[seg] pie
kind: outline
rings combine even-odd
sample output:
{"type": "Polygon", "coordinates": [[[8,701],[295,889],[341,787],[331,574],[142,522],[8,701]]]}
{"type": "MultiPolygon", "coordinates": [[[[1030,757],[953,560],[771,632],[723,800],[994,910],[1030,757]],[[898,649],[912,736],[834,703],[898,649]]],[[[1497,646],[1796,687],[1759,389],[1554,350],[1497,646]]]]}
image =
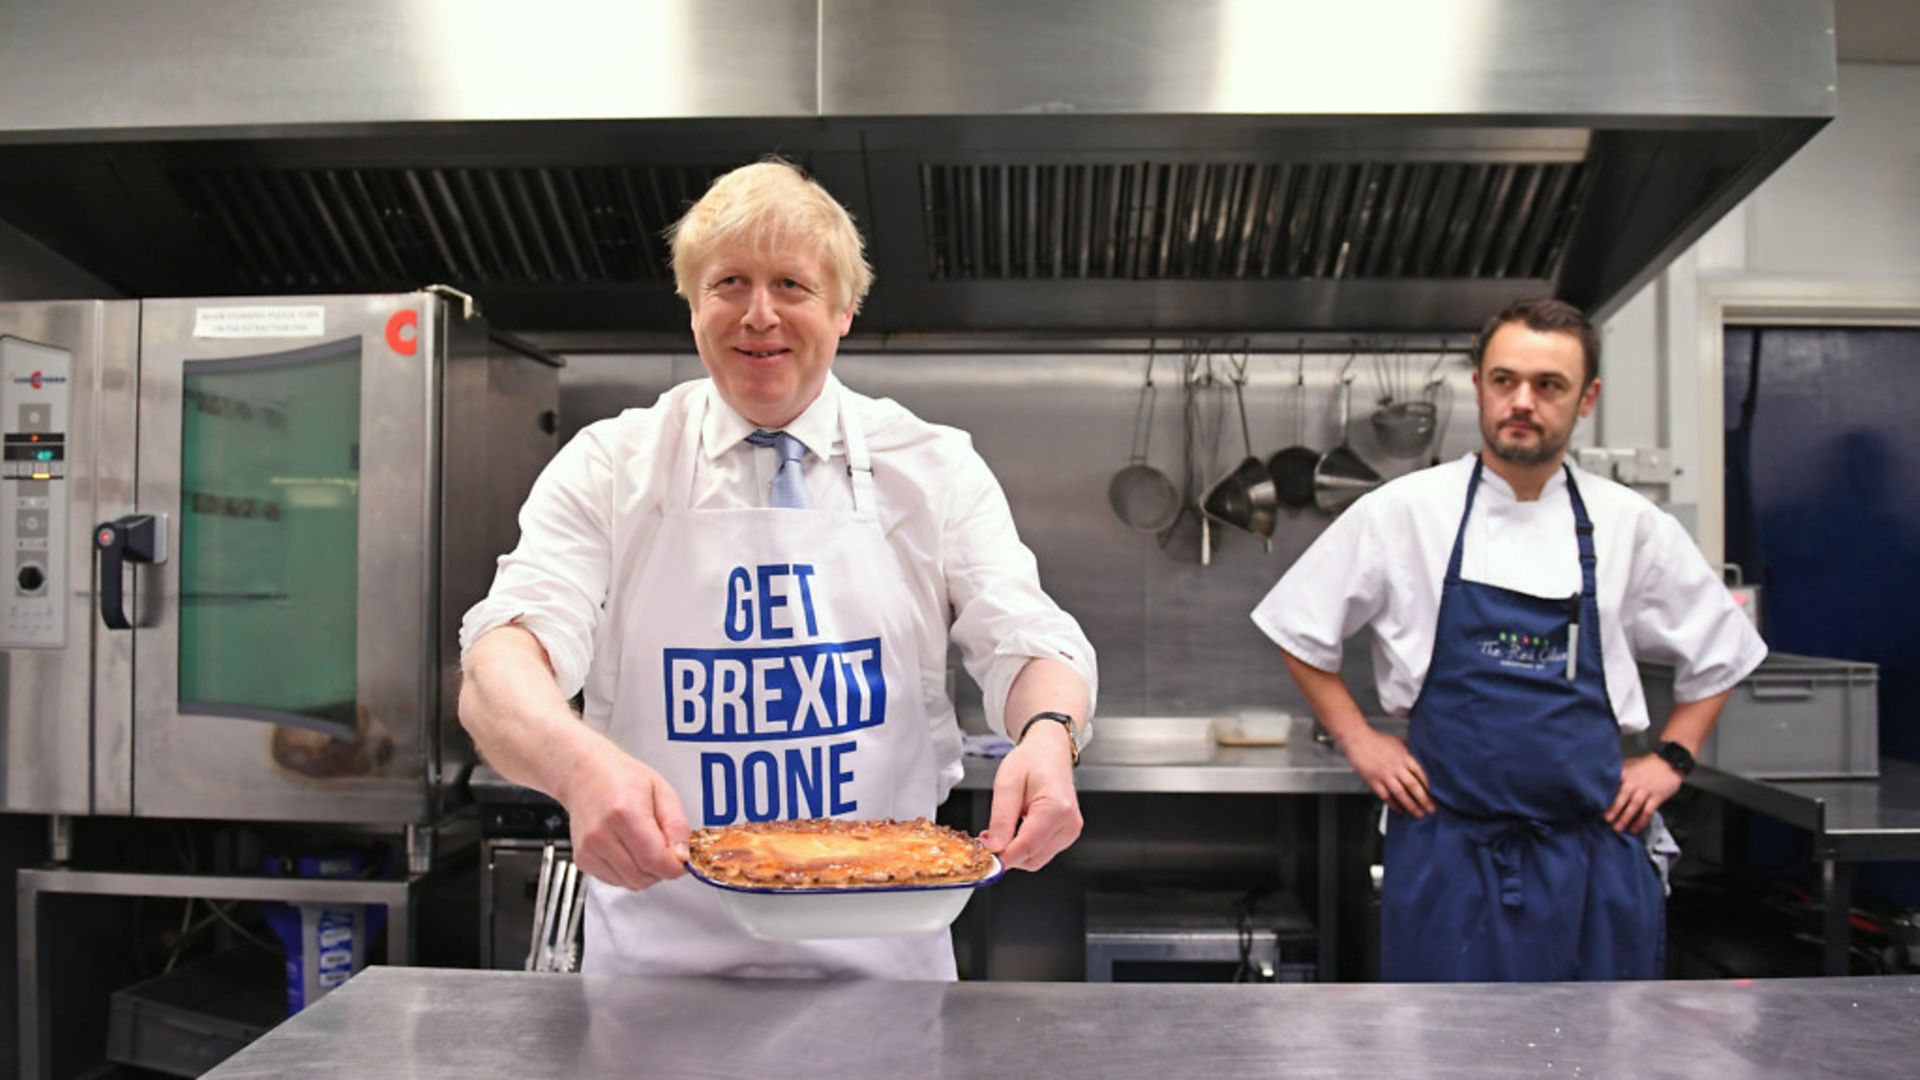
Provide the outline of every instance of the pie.
{"type": "Polygon", "coordinates": [[[704,877],[723,883],[760,888],[826,888],[950,884],[980,881],[993,871],[994,859],[984,846],[970,835],[920,818],[909,821],[809,819],[740,824],[697,830],[690,838],[690,864],[704,877]]]}

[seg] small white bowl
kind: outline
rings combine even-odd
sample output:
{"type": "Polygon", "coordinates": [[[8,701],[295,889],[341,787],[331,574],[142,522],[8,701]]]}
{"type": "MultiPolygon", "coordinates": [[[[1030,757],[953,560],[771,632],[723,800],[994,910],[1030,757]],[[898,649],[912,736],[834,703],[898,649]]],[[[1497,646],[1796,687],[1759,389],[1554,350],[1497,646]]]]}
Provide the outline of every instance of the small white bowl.
{"type": "Polygon", "coordinates": [[[1005,872],[996,856],[991,872],[979,881],[945,884],[822,888],[754,888],[710,879],[689,864],[690,876],[716,889],[723,908],[746,933],[760,940],[786,940],[881,937],[920,935],[948,928],[970,900],[975,889],[995,883],[1005,872]]]}

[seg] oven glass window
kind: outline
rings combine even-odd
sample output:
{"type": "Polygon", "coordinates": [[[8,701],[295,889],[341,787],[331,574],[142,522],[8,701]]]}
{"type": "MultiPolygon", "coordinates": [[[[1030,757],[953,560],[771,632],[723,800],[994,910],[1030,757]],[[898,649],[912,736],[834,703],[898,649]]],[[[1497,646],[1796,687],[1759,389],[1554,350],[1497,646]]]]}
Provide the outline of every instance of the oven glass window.
{"type": "Polygon", "coordinates": [[[351,739],[355,726],[359,497],[360,342],[355,339],[257,357],[185,362],[181,471],[179,687],[181,711],[258,720],[351,739]]]}

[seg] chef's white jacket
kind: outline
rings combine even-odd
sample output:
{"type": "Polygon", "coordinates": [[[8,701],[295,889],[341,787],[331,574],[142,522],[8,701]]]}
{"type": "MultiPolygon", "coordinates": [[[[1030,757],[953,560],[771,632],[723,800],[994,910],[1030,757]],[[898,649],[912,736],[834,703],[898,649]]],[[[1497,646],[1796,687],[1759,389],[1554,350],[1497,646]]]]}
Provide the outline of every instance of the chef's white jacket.
{"type": "MultiPolygon", "coordinates": [[[[1416,700],[1431,663],[1441,592],[1476,455],[1468,455],[1385,484],[1352,504],[1295,563],[1253,611],[1253,621],[1279,646],[1316,669],[1338,672],[1343,640],[1367,624],[1373,628],[1373,661],[1379,700],[1391,714],[1406,715],[1416,700]]],[[[1573,467],[1577,483],[1593,524],[1605,682],[1615,716],[1624,732],[1644,731],[1650,723],[1635,661],[1645,659],[1674,664],[1676,702],[1707,698],[1737,684],[1759,664],[1768,651],[1750,621],[1737,609],[1721,578],[1677,521],[1630,488],[1573,467]]],[[[1467,526],[1462,577],[1544,598],[1565,598],[1579,591],[1581,578],[1572,510],[1564,472],[1553,476],[1536,501],[1518,501],[1507,482],[1487,468],[1467,526]]]]}
{"type": "MultiPolygon", "coordinates": [[[[1077,624],[1040,589],[1035,558],[1019,539],[1003,492],[964,432],[920,420],[894,401],[858,395],[830,374],[819,398],[785,429],[808,447],[802,466],[812,507],[851,510],[854,498],[839,427],[842,408],[866,436],[882,528],[913,582],[926,705],[936,730],[952,732],[941,741],[942,791],[959,779],[959,737],[944,685],[949,635],[982,691],[988,724],[1004,734],[1003,706],[1014,678],[1031,658],[1049,658],[1070,665],[1085,679],[1091,703],[1097,690],[1094,650],[1077,624]]],[[[492,590],[464,618],[460,639],[463,655],[481,635],[512,622],[532,631],[545,648],[564,695],[589,687],[587,722],[603,726],[621,650],[615,606],[647,601],[620,595],[619,585],[645,558],[662,519],[672,442],[684,425],[688,395],[711,386],[704,378],[672,388],[655,403],[588,426],[564,446],[540,476],[520,514],[520,544],[500,560],[492,590]]],[[[765,507],[778,453],[742,441],[756,428],[713,393],[703,426],[692,495],[694,510],[765,507]]],[[[661,619],[686,616],[662,610],[661,619]]]]}

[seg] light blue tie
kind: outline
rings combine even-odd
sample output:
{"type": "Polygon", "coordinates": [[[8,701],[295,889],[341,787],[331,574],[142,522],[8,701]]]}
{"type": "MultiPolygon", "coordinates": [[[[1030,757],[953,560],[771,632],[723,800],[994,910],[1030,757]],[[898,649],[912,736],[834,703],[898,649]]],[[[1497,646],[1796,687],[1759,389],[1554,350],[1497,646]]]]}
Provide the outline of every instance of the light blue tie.
{"type": "Polygon", "coordinates": [[[777,508],[805,509],[810,505],[805,487],[801,461],[807,449],[801,441],[784,431],[772,432],[757,430],[746,437],[746,441],[755,446],[775,448],[781,462],[771,484],[770,505],[777,508]]]}

